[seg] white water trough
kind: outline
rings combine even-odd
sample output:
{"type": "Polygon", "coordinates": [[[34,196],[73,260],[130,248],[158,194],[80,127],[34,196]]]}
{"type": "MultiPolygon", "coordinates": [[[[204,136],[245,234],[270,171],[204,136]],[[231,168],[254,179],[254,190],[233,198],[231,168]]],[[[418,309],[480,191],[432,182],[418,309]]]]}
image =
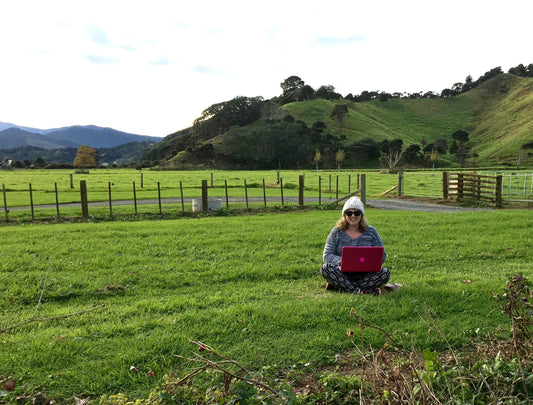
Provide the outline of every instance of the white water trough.
{"type": "MultiPolygon", "coordinates": [[[[222,209],[222,200],[220,199],[208,198],[208,211],[217,211],[222,209]]],[[[192,199],[192,211],[194,212],[198,212],[203,211],[203,206],[202,199],[200,198],[195,198],[197,199],[192,199]]]]}

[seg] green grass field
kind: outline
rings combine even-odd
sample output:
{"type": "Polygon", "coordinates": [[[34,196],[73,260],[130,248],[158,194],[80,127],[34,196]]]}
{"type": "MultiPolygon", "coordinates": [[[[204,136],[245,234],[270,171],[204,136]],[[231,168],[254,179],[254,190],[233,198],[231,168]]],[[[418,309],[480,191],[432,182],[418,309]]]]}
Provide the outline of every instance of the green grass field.
{"type": "MultiPolygon", "coordinates": [[[[125,393],[131,398],[145,398],[161,384],[167,372],[183,370],[183,362],[176,355],[190,356],[196,347],[189,340],[200,341],[253,370],[269,365],[276,369],[319,367],[333,362],[335,354],[349,350],[360,341],[358,320],[349,312],[353,309],[389,332],[400,332],[413,348],[447,349],[439,331],[429,329],[422,319],[427,307],[434,311],[444,335],[453,349],[468,345],[472,336],[492,333],[509,338],[509,320],[500,312],[491,292],[501,292],[509,276],[519,273],[532,277],[531,211],[507,210],[443,214],[374,210],[367,208],[367,217],[384,239],[393,281],[405,285],[397,292],[375,297],[328,292],[319,271],[324,240],[340,214],[337,210],[298,211],[276,214],[152,221],[0,226],[0,376],[13,376],[15,391],[0,391],[0,401],[12,401],[18,395],[42,392],[59,403],[73,403],[73,397],[96,399],[105,394],[125,393]]],[[[366,344],[377,348],[384,343],[383,335],[369,330],[365,332],[366,344]]]]}

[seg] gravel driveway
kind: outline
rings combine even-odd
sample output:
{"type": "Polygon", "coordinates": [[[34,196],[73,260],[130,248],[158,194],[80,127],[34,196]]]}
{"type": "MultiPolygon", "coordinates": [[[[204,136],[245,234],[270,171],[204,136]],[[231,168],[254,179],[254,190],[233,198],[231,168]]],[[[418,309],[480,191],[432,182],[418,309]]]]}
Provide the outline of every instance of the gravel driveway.
{"type": "Polygon", "coordinates": [[[455,212],[478,211],[485,211],[492,210],[489,208],[476,208],[462,207],[432,203],[433,202],[407,200],[399,198],[401,199],[367,199],[367,206],[379,209],[392,210],[417,211],[430,212],[455,212]]]}

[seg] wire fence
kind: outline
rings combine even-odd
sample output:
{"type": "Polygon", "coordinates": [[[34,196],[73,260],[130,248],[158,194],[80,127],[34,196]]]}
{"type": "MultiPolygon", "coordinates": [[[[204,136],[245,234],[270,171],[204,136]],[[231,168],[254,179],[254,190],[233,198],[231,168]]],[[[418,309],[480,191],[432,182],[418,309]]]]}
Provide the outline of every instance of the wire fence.
{"type": "Polygon", "coordinates": [[[89,180],[79,180],[79,186],[70,178],[70,188],[59,191],[57,183],[44,187],[35,187],[30,183],[22,189],[13,190],[2,183],[0,190],[2,197],[2,222],[8,222],[14,219],[51,217],[80,216],[87,218],[94,214],[112,216],[118,212],[130,214],[172,212],[176,213],[217,211],[223,208],[230,209],[261,207],[267,208],[267,203],[272,206],[281,207],[291,205],[302,207],[307,204],[337,204],[351,195],[360,194],[362,201],[366,200],[366,174],[347,175],[342,183],[340,176],[314,176],[306,181],[306,175],[298,175],[298,183],[285,181],[279,175],[274,183],[267,183],[264,178],[260,182],[243,179],[241,184],[230,184],[226,179],[215,185],[211,176],[211,182],[206,180],[193,184],[181,181],[177,184],[169,186],[159,181],[147,185],[141,177],[141,187],[134,181],[126,188],[109,180],[103,189],[102,185],[93,187],[89,180]],[[29,204],[20,205],[10,202],[12,196],[20,200],[22,193],[29,204]],[[149,194],[140,190],[147,187],[151,189],[149,194]],[[60,196],[68,192],[68,198],[60,196]],[[141,212],[140,204],[146,208],[141,212]],[[45,196],[46,202],[42,203],[45,196]]]}

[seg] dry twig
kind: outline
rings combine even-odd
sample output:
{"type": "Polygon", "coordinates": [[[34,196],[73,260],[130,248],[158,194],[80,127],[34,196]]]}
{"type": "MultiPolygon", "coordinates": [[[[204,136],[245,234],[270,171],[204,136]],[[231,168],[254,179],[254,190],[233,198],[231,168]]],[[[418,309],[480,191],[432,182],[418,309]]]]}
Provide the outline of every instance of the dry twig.
{"type": "Polygon", "coordinates": [[[207,352],[205,356],[194,352],[195,358],[187,358],[180,355],[175,356],[186,360],[190,363],[199,363],[203,365],[197,368],[196,368],[178,381],[168,385],[171,386],[177,386],[183,384],[202,372],[207,370],[212,369],[225,375],[254,385],[270,392],[281,399],[283,397],[276,390],[260,381],[259,380],[239,375],[225,367],[227,365],[232,365],[237,367],[244,375],[251,376],[250,372],[237,362],[216,352],[213,348],[199,341],[189,341],[198,346],[200,351],[207,352]],[[207,358],[206,356],[212,356],[223,360],[214,361],[207,358]]]}
{"type": "Polygon", "coordinates": [[[1,281],[16,273],[21,269],[28,265],[31,262],[39,257],[39,254],[36,254],[36,255],[26,262],[21,265],[16,269],[10,273],[5,275],[4,277],[0,278],[0,282],[1,281]]]}
{"type": "Polygon", "coordinates": [[[65,318],[81,314],[101,308],[105,306],[104,304],[99,304],[101,305],[96,305],[90,308],[82,310],[76,312],[58,316],[41,318],[35,319],[33,318],[19,324],[15,325],[2,329],[0,329],[0,333],[3,333],[34,322],[43,322],[48,321],[65,318]]]}

